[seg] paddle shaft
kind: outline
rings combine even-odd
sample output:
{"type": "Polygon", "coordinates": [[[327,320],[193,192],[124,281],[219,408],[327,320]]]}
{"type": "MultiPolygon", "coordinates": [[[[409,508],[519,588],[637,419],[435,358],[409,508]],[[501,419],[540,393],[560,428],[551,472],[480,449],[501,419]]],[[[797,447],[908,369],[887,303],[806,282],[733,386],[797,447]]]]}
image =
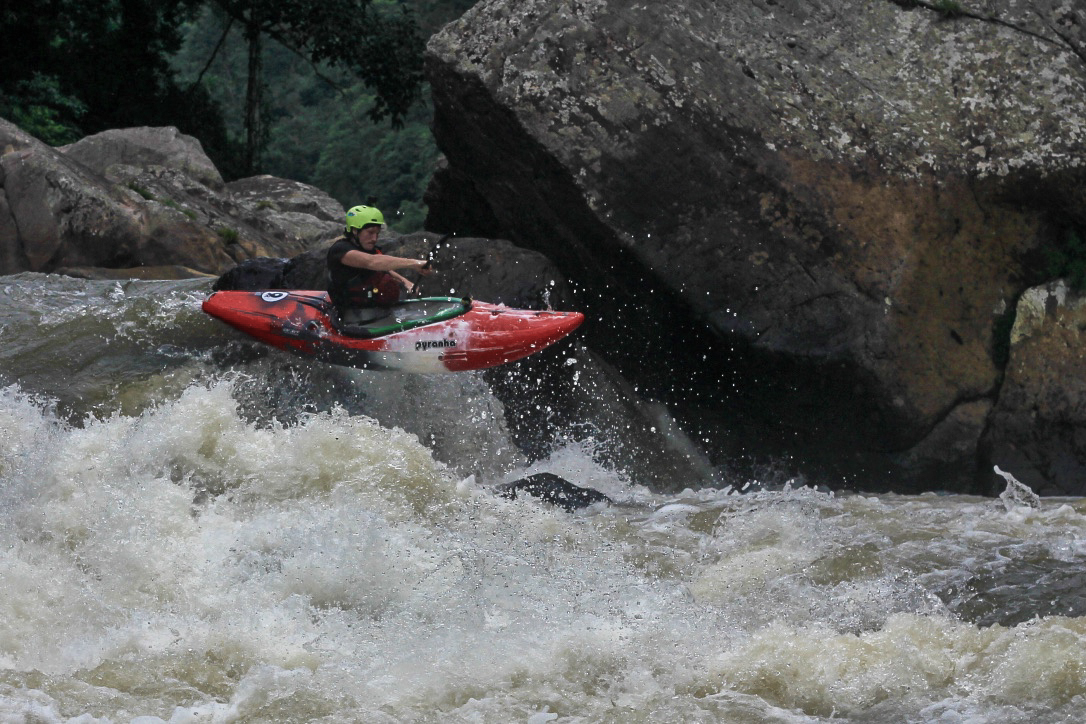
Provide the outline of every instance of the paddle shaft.
{"type": "MultiPolygon", "coordinates": [[[[436,251],[440,248],[441,244],[454,235],[447,233],[440,237],[438,241],[433,246],[428,253],[429,257],[427,261],[422,268],[427,269],[432,267],[436,251]]],[[[414,285],[413,294],[421,296],[420,287],[425,277],[420,275],[414,285]]]]}

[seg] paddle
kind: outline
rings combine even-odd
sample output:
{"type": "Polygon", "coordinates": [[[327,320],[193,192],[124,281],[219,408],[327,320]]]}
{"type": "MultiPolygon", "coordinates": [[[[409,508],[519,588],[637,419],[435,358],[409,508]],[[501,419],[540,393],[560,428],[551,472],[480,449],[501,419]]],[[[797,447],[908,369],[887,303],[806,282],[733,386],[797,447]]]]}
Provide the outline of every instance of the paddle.
{"type": "MultiPolygon", "coordinates": [[[[455,235],[448,233],[440,237],[428,252],[428,261],[423,265],[422,269],[430,269],[432,267],[436,253],[440,248],[442,243],[455,235]]],[[[412,293],[417,296],[421,296],[420,288],[425,277],[421,276],[416,281],[412,293]]]]}

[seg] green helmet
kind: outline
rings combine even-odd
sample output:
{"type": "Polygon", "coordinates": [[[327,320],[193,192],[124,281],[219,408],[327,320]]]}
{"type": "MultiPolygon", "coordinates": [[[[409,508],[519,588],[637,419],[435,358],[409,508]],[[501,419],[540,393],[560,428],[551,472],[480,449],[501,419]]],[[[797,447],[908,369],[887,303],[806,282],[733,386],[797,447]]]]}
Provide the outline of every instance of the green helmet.
{"type": "Polygon", "coordinates": [[[346,215],[346,226],[348,230],[353,228],[360,229],[368,225],[377,224],[383,226],[385,222],[382,214],[377,208],[363,205],[359,205],[349,209],[346,215]]]}

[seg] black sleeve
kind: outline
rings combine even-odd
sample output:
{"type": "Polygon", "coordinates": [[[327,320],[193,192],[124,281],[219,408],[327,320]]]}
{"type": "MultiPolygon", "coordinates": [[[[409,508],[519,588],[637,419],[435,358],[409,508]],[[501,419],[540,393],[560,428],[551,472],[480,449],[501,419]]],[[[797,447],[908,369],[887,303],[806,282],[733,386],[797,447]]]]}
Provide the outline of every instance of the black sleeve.
{"type": "Polygon", "coordinates": [[[341,263],[346,253],[354,248],[352,244],[346,239],[340,239],[329,248],[327,256],[327,260],[329,264],[336,263],[341,263]]]}

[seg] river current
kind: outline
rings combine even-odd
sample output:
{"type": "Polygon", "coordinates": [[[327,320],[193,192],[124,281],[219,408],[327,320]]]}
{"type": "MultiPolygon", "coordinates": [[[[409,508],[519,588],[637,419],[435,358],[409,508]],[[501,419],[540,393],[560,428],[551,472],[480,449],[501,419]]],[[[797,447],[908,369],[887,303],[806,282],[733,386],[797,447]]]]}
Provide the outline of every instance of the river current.
{"type": "Polygon", "coordinates": [[[96,282],[28,274],[0,279],[0,720],[4,722],[798,722],[1071,722],[1086,718],[1086,500],[1035,498],[1012,481],[1001,498],[828,493],[822,482],[737,480],[663,493],[638,484],[613,454],[602,463],[590,437],[572,436],[542,459],[529,460],[512,444],[500,402],[480,373],[419,376],[338,368],[262,350],[200,311],[209,282],[96,282]],[[511,501],[493,494],[493,485],[546,471],[607,494],[615,502],[569,513],[524,495],[511,501]]]}

